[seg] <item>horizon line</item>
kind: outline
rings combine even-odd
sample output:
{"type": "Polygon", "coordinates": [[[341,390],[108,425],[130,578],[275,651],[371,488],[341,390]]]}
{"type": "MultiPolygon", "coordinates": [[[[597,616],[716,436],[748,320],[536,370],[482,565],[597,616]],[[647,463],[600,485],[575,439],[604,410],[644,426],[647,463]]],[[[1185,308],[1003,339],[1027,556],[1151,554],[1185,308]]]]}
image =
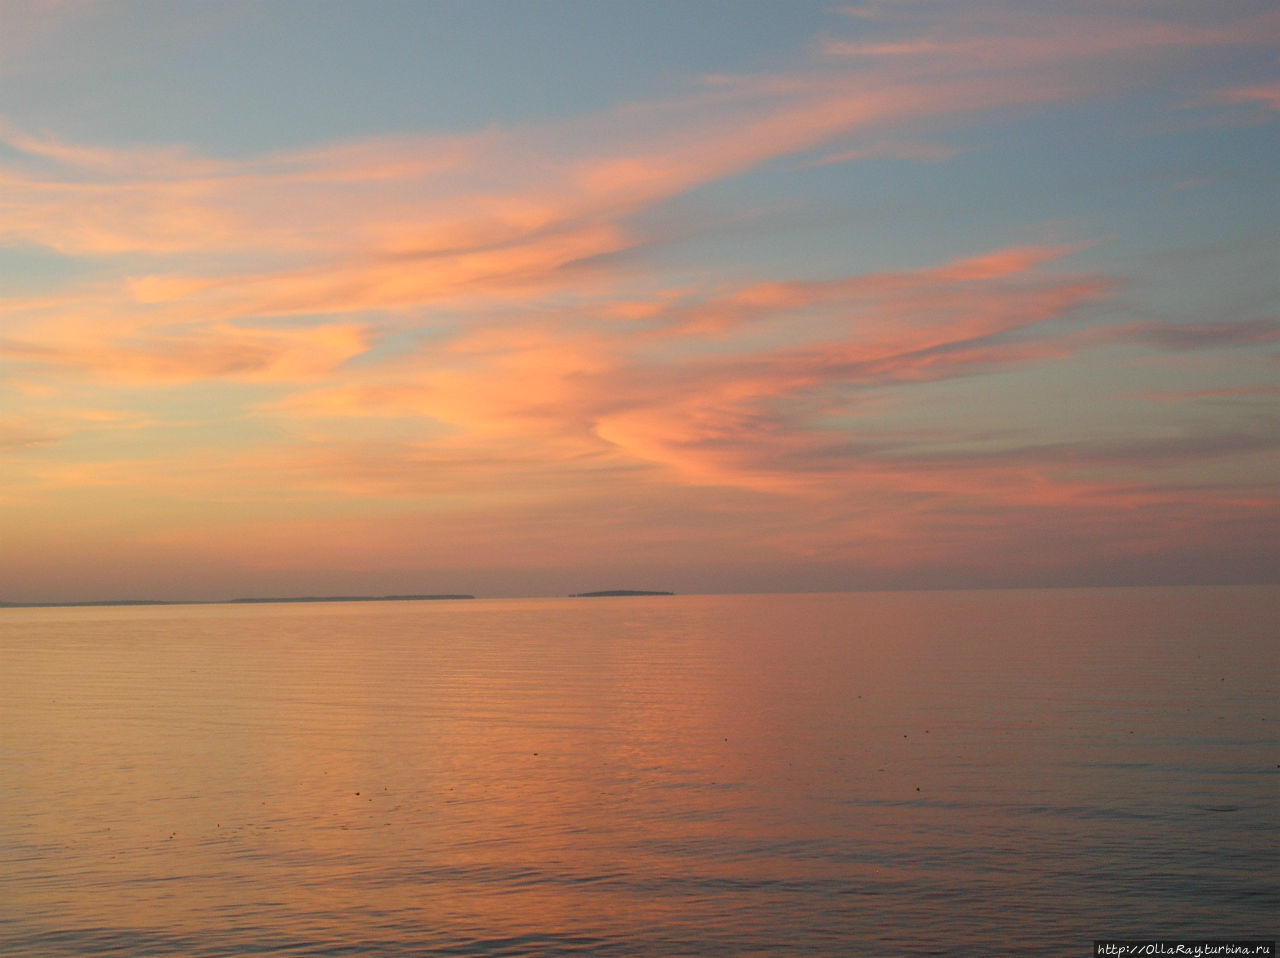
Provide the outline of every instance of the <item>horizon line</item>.
{"type": "MultiPolygon", "coordinates": [[[[483,596],[462,593],[367,595],[321,595],[188,599],[120,599],[21,601],[0,600],[0,609],[192,606],[197,605],[234,605],[443,601],[482,601],[487,600],[596,597],[602,593],[571,593],[507,594],[483,596]]],[[[602,594],[619,593],[608,597],[697,596],[730,595],[819,595],[940,592],[1150,589],[1259,588],[1280,588],[1280,580],[1258,581],[1157,583],[1085,583],[976,585],[928,585],[873,588],[762,590],[703,592],[685,592],[637,590],[607,590],[602,594]]]]}

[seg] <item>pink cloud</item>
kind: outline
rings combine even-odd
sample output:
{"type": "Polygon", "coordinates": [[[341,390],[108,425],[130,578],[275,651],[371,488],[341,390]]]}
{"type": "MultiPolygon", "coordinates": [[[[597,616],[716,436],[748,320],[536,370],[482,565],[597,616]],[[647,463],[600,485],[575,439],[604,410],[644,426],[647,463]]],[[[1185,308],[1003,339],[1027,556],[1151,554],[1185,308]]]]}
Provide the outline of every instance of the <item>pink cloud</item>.
{"type": "Polygon", "coordinates": [[[458,448],[500,439],[540,450],[547,457],[660,466],[671,482],[806,494],[821,488],[842,464],[812,459],[833,437],[824,421],[856,405],[856,395],[900,383],[942,380],[1067,355],[1075,348],[1071,335],[1026,333],[1107,297],[1113,284],[1100,278],[1043,274],[1039,268],[1070,251],[1065,248],[1015,248],[921,270],[818,282],[754,285],[689,303],[689,296],[651,302],[642,328],[592,325],[590,305],[545,317],[523,312],[510,324],[474,328],[432,348],[293,395],[273,404],[271,414],[319,421],[355,417],[420,417],[457,430],[439,443],[458,448]],[[710,336],[730,346],[707,355],[689,351],[692,343],[710,336]],[[770,328],[785,321],[786,342],[770,342],[770,328]]]}
{"type": "MultiPolygon", "coordinates": [[[[61,409],[46,433],[21,416],[0,422],[0,449],[24,457],[24,490],[95,490],[112,506],[75,519],[107,524],[169,495],[251,505],[232,522],[210,519],[145,531],[159,547],[206,547],[224,557],[278,568],[345,551],[354,564],[392,561],[548,563],[585,555],[605,562],[612,547],[591,531],[608,526],[654,557],[674,548],[692,562],[755,549],[879,566],[1087,562],[1101,537],[1125,554],[1150,555],[1224,538],[1223,527],[1273,528],[1275,495],[1246,482],[1192,485],[1190,472],[1272,453],[1263,438],[1115,448],[1012,444],[994,453],[965,430],[950,448],[863,428],[872,409],[893,409],[904,387],[1035,367],[1124,341],[1184,352],[1273,342],[1272,321],[1092,330],[1084,321],[1116,296],[1116,279],[1068,269],[1078,244],[1017,245],[953,258],[925,268],[796,280],[775,276],[745,283],[619,266],[616,255],[667,239],[636,220],[680,195],[784,157],[817,165],[885,155],[944,160],[952,151],[919,145],[957,118],[1113,93],[1173,76],[1185,63],[1274,41],[1280,21],[1273,13],[1177,23],[1075,4],[1053,13],[980,5],[928,7],[928,25],[868,42],[829,38],[817,60],[769,76],[713,76],[685,95],[560,121],[457,136],[390,137],[237,160],[216,160],[179,147],[108,148],[0,126],[0,239],[79,257],[87,270],[61,293],[0,299],[0,355],[32,385],[3,384],[26,405],[61,409]],[[235,408],[280,439],[155,452],[150,424],[180,421],[149,389],[217,380],[257,385],[235,408]],[[132,428],[132,445],[107,462],[75,443],[87,430],[132,428]],[[118,385],[146,401],[112,419],[118,385]],[[1064,542],[1053,555],[1035,555],[1036,542],[1064,542]],[[88,390],[72,402],[40,391],[88,390]],[[975,536],[991,547],[974,558],[975,536]]],[[[1275,102],[1271,86],[1236,87],[1219,102],[1275,102]]],[[[48,516],[76,506],[45,497],[48,516]]]]}
{"type": "Polygon", "coordinates": [[[1280,111],[1280,81],[1272,83],[1244,86],[1222,91],[1213,97],[1213,101],[1220,103],[1259,103],[1273,110],[1280,111]]]}

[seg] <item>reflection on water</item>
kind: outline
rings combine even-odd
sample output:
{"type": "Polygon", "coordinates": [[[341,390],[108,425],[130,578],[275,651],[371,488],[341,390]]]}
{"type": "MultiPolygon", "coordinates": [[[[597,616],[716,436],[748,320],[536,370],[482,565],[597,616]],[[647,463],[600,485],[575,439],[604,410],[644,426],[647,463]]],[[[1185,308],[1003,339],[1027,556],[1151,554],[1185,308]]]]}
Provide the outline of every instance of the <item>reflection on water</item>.
{"type": "Polygon", "coordinates": [[[806,954],[1083,954],[1094,937],[1273,937],[1280,898],[1275,862],[1280,751],[1275,622],[1280,589],[1255,588],[489,601],[428,603],[0,610],[0,953],[5,955],[806,954]]]}

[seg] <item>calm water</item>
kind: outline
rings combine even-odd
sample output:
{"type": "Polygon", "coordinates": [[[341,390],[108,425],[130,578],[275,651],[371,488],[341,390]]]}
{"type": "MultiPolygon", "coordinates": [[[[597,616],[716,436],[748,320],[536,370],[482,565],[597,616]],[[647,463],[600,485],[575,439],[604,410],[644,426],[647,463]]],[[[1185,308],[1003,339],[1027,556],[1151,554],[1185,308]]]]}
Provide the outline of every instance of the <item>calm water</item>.
{"type": "Polygon", "coordinates": [[[7,956],[118,955],[1082,955],[1096,937],[1275,937],[1280,928],[1280,681],[1280,592],[1276,588],[527,600],[369,604],[0,610],[0,954],[7,956]]]}

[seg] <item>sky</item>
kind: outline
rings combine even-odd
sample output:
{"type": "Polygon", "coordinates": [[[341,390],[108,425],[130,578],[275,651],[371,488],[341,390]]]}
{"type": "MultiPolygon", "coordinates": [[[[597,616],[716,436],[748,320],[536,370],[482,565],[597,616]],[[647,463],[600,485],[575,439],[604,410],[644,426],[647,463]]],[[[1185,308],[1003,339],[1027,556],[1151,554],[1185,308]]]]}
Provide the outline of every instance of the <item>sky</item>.
{"type": "Polygon", "coordinates": [[[555,595],[611,588],[711,592],[1280,582],[1280,10],[1272,0],[1000,0],[645,0],[0,0],[0,600],[19,601],[458,592],[487,596],[555,595]]]}

